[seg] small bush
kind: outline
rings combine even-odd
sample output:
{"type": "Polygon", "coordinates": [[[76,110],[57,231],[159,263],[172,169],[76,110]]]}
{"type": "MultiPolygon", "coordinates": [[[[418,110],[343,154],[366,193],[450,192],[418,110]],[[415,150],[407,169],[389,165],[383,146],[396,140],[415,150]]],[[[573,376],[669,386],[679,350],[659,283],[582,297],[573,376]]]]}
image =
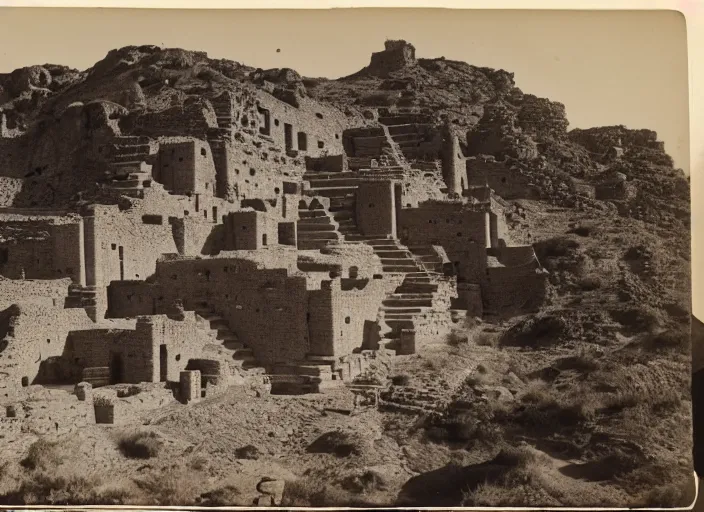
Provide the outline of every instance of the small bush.
{"type": "Polygon", "coordinates": [[[600,288],[602,284],[601,279],[597,276],[587,276],[579,279],[578,284],[579,288],[585,291],[590,291],[595,290],[600,288]]]}
{"type": "Polygon", "coordinates": [[[573,228],[568,231],[568,233],[571,233],[579,235],[577,236],[588,237],[592,233],[593,229],[591,226],[581,225],[573,228]]]}
{"type": "Polygon", "coordinates": [[[386,490],[387,484],[382,475],[375,471],[371,470],[368,470],[360,475],[351,475],[344,479],[342,483],[343,488],[355,493],[366,493],[381,490],[386,490]]]}
{"type": "Polygon", "coordinates": [[[162,444],[156,433],[152,432],[138,432],[126,435],[121,438],[118,443],[118,447],[124,456],[131,458],[147,459],[157,457],[161,449],[162,444]]]}
{"type": "Polygon", "coordinates": [[[568,237],[555,237],[543,241],[537,242],[534,246],[538,259],[548,258],[563,257],[569,255],[581,245],[578,242],[568,237]]]}
{"type": "Polygon", "coordinates": [[[359,455],[361,452],[361,447],[359,441],[349,434],[341,431],[336,430],[325,433],[315,440],[308,448],[308,453],[326,453],[333,454],[339,457],[346,457],[352,455],[359,455]]]}
{"type": "Polygon", "coordinates": [[[20,465],[26,469],[31,470],[43,470],[52,469],[59,465],[63,462],[63,458],[58,451],[58,443],[45,440],[40,438],[30,445],[27,456],[20,461],[20,465]]]}
{"type": "Polygon", "coordinates": [[[352,495],[341,489],[332,486],[325,482],[310,478],[291,481],[286,482],[282,499],[282,506],[287,507],[331,507],[350,506],[352,503],[352,495]]]}
{"type": "Polygon", "coordinates": [[[478,346],[496,346],[498,340],[497,336],[490,333],[484,332],[480,332],[473,337],[474,343],[478,346]]]}
{"type": "Polygon", "coordinates": [[[462,344],[467,344],[469,339],[466,334],[462,334],[454,330],[449,332],[446,336],[446,342],[449,346],[456,347],[462,344]]]}
{"type": "Polygon", "coordinates": [[[246,445],[235,450],[235,456],[239,459],[255,460],[259,459],[262,455],[260,451],[256,446],[252,445],[246,445]]]}
{"type": "Polygon", "coordinates": [[[666,330],[661,332],[649,334],[645,336],[642,342],[643,347],[649,350],[656,351],[679,349],[688,352],[691,338],[688,332],[681,330],[666,330]]]}
{"type": "Polygon", "coordinates": [[[410,377],[408,375],[404,374],[399,374],[401,375],[396,375],[390,378],[393,385],[398,386],[406,386],[408,385],[410,381],[410,377]]]}
{"type": "Polygon", "coordinates": [[[113,405],[113,402],[111,398],[105,396],[99,395],[95,396],[93,402],[94,406],[103,407],[108,407],[113,405]]]}
{"type": "Polygon", "coordinates": [[[146,498],[150,504],[165,506],[187,506],[195,504],[203,483],[199,478],[195,478],[198,474],[187,468],[181,467],[171,467],[159,472],[154,472],[140,478],[134,479],[134,483],[144,492],[146,498]]]}
{"type": "Polygon", "coordinates": [[[560,342],[569,332],[569,327],[567,321],[563,318],[559,316],[547,314],[539,314],[522,321],[518,323],[505,332],[501,339],[501,344],[505,345],[526,346],[531,346],[535,347],[553,345],[560,342]]]}
{"type": "Polygon", "coordinates": [[[241,502],[241,492],[235,485],[228,485],[203,493],[195,500],[199,506],[226,507],[248,505],[245,503],[241,502]]]}

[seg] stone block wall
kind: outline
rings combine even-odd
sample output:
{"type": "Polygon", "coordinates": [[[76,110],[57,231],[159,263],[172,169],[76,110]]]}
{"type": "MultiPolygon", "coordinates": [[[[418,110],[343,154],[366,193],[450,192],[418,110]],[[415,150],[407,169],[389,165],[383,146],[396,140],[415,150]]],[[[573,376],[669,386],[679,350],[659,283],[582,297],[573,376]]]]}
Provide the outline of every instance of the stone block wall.
{"type": "Polygon", "coordinates": [[[481,283],[484,313],[491,315],[511,315],[534,311],[541,305],[545,298],[546,290],[546,277],[538,268],[537,261],[533,264],[513,267],[493,267],[487,268],[485,280],[481,283]]]}
{"type": "Polygon", "coordinates": [[[273,216],[267,212],[263,212],[252,210],[245,210],[231,213],[226,217],[224,225],[225,235],[225,250],[258,250],[278,243],[278,224],[273,216]]]}
{"type": "Polygon", "coordinates": [[[218,127],[215,111],[208,100],[199,97],[187,98],[183,105],[174,106],[158,112],[135,112],[121,120],[120,126],[123,132],[132,135],[141,135],[153,137],[168,136],[188,136],[205,139],[209,129],[218,127]]]}
{"type": "Polygon", "coordinates": [[[440,245],[445,249],[447,256],[455,265],[458,270],[458,276],[467,279],[475,279],[482,275],[486,266],[486,248],[490,241],[488,212],[463,209],[454,203],[438,203],[424,203],[417,208],[404,208],[399,211],[399,238],[408,245],[440,245]]]}
{"type": "Polygon", "coordinates": [[[160,141],[157,163],[153,170],[154,179],[163,185],[166,190],[179,194],[200,194],[206,196],[216,195],[216,172],[211,149],[207,142],[192,138],[186,139],[180,138],[174,141],[166,140],[160,141]]]}
{"type": "Polygon", "coordinates": [[[508,200],[533,197],[533,188],[531,182],[528,177],[524,176],[518,168],[514,169],[509,168],[506,163],[480,157],[471,157],[466,159],[466,173],[468,182],[468,186],[482,186],[486,184],[497,193],[501,197],[508,200]]]}
{"type": "Polygon", "coordinates": [[[394,181],[371,181],[360,183],[357,191],[356,212],[357,226],[364,235],[379,235],[384,236],[389,235],[396,236],[396,206],[394,181]]]}

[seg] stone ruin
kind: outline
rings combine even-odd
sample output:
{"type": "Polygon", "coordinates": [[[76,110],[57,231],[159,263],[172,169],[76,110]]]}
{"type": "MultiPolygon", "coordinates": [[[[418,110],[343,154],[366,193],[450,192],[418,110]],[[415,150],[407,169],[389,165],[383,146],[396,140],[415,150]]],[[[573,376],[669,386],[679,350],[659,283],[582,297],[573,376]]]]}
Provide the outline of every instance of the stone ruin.
{"type": "MultiPolygon", "coordinates": [[[[114,422],[118,403],[128,404],[130,397],[100,398],[100,387],[152,383],[169,384],[182,403],[190,403],[234,385],[247,385],[260,392],[319,392],[351,382],[382,354],[411,354],[448,332],[456,316],[501,316],[538,308],[546,278],[531,246],[512,245],[505,219],[508,207],[496,189],[514,194],[525,182],[506,183],[512,174],[498,163],[463,155],[456,137],[429,116],[400,108],[380,108],[363,126],[352,124],[341,110],[309,98],[299,98],[295,106],[270,93],[265,84],[261,88],[245,84],[188,95],[183,103],[148,109],[118,105],[109,98],[72,102],[60,111],[53,124],[3,130],[0,139],[0,179],[8,194],[0,211],[0,396],[15,416],[14,402],[33,384],[73,384],[80,403],[96,400],[97,421],[114,422]],[[45,175],[63,176],[61,185],[72,189],[42,189],[45,175]]],[[[414,46],[402,41],[387,41],[385,51],[373,54],[370,68],[387,71],[415,63],[414,46]]]]}

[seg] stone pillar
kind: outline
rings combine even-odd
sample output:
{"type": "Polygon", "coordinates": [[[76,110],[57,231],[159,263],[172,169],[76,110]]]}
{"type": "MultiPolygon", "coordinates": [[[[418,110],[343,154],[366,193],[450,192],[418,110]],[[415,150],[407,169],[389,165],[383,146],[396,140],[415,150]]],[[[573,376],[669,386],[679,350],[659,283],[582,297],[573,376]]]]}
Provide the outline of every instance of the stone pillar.
{"type": "Polygon", "coordinates": [[[180,372],[180,395],[181,399],[185,404],[201,398],[201,374],[199,370],[186,370],[180,372]]]}
{"type": "Polygon", "coordinates": [[[89,209],[83,215],[83,220],[82,224],[83,230],[84,278],[86,286],[96,286],[102,283],[102,276],[100,275],[98,263],[98,242],[96,238],[95,223],[95,210],[89,209]]]}
{"type": "Polygon", "coordinates": [[[74,388],[74,392],[77,397],[79,401],[83,401],[92,402],[92,385],[87,382],[81,382],[76,384],[74,388]]]}
{"type": "Polygon", "coordinates": [[[415,330],[409,329],[402,329],[400,337],[398,343],[398,347],[396,351],[396,355],[408,355],[413,354],[417,351],[415,349],[416,335],[415,330]]]}

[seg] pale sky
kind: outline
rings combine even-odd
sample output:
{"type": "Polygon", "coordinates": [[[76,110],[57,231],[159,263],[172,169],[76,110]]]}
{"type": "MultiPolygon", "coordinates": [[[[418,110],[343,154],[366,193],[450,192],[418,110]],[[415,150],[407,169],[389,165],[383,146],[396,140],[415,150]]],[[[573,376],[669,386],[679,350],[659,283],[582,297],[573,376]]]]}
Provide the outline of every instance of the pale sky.
{"type": "Polygon", "coordinates": [[[623,124],[630,128],[647,128],[655,130],[678,166],[689,172],[687,61],[685,18],[673,11],[497,11],[429,9],[241,10],[237,11],[117,9],[50,9],[0,8],[0,73],[31,64],[57,63],[85,70],[113,49],[129,45],[151,44],[205,51],[210,57],[231,59],[256,67],[291,67],[306,76],[338,77],[350,74],[368,64],[371,53],[383,49],[384,39],[405,39],[415,45],[417,57],[442,57],[515,72],[515,82],[523,91],[564,103],[571,128],[623,124]]]}

